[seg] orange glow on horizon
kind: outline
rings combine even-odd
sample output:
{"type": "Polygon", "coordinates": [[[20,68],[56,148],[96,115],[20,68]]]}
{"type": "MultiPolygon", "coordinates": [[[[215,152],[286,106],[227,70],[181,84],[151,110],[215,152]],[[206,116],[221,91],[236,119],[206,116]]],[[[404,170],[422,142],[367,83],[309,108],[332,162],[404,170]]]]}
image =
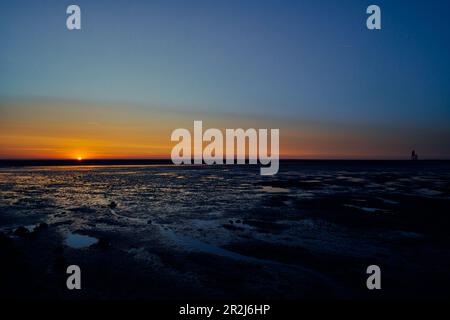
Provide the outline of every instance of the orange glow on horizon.
{"type": "MultiPolygon", "coordinates": [[[[44,101],[4,102],[0,101],[0,159],[70,159],[80,161],[88,159],[170,159],[172,148],[176,143],[170,139],[173,129],[185,128],[192,132],[194,119],[199,116],[162,109],[142,108],[137,106],[81,104],[76,103],[44,101]]],[[[203,114],[204,128],[217,128],[221,130],[228,128],[280,128],[280,159],[338,159],[409,158],[412,140],[423,139],[422,134],[417,137],[420,128],[403,128],[400,135],[398,127],[380,126],[339,123],[319,123],[289,119],[272,119],[222,114],[203,114]]],[[[441,132],[427,134],[432,141],[442,141],[438,147],[424,143],[414,145],[416,150],[421,150],[420,154],[441,158],[448,158],[447,154],[441,151],[446,140],[441,132]]]]}

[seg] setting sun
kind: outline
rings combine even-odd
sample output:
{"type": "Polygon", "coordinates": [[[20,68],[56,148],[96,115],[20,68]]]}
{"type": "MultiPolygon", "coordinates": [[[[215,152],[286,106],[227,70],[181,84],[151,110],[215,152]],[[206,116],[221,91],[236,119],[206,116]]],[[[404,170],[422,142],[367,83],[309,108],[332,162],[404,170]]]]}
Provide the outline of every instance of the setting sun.
{"type": "Polygon", "coordinates": [[[82,161],[83,159],[83,158],[79,156],[80,157],[77,157],[78,162],[79,161],[82,161]]]}

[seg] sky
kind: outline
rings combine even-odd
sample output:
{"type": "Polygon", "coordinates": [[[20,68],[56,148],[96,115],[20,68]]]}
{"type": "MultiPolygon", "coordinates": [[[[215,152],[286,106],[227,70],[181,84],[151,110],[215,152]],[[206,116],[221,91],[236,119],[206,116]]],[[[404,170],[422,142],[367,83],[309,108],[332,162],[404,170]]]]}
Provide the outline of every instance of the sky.
{"type": "Polygon", "coordinates": [[[0,158],[71,158],[80,155],[97,158],[145,158],[170,156],[170,132],[180,126],[192,128],[192,120],[207,120],[206,126],[223,128],[248,127],[280,128],[281,156],[297,158],[405,158],[414,149],[424,158],[450,158],[450,25],[448,1],[388,1],[328,0],[324,1],[226,0],[166,0],[12,1],[0,1],[0,158]],[[382,11],[382,30],[371,31],[366,28],[366,7],[376,3],[382,11]],[[69,31],[66,27],[66,7],[75,3],[81,7],[82,30],[69,31]]]}

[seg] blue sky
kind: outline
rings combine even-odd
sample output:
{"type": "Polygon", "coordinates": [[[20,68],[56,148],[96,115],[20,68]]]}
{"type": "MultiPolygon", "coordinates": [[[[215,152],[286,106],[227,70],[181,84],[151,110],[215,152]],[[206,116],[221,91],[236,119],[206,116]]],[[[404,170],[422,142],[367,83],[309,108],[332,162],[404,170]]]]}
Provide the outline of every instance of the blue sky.
{"type": "Polygon", "coordinates": [[[450,117],[450,18],[450,1],[350,1],[346,0],[308,1],[205,0],[123,1],[78,0],[74,1],[2,1],[0,5],[0,99],[36,97],[97,101],[135,103],[143,106],[155,106],[188,112],[197,111],[220,112],[304,120],[345,122],[351,124],[376,123],[448,128],[450,117]],[[68,31],[65,25],[67,5],[77,3],[82,10],[82,31],[68,31]],[[366,7],[375,3],[382,8],[382,31],[369,31],[366,27],[366,7]]]}

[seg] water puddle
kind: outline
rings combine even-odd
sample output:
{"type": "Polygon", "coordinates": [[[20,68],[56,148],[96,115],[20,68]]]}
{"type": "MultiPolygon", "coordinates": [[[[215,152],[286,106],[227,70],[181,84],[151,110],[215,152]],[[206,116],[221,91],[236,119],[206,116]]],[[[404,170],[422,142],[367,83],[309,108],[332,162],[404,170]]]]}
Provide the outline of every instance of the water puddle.
{"type": "Polygon", "coordinates": [[[39,224],[35,224],[31,225],[27,225],[23,227],[26,228],[29,232],[33,232],[36,227],[38,227],[39,224]]]}
{"type": "Polygon", "coordinates": [[[417,193],[426,196],[430,196],[430,197],[442,195],[443,193],[443,192],[435,190],[424,188],[417,190],[417,193]]]}
{"type": "Polygon", "coordinates": [[[332,283],[333,280],[322,274],[314,270],[302,266],[285,264],[277,261],[270,260],[253,257],[241,254],[213,245],[197,240],[193,238],[175,233],[174,231],[166,227],[160,226],[161,233],[169,239],[173,241],[176,245],[184,248],[184,249],[211,254],[249,263],[262,264],[274,266],[286,265],[296,269],[312,277],[316,277],[327,283],[332,283]]]}
{"type": "Polygon", "coordinates": [[[72,248],[77,249],[88,247],[98,242],[98,239],[94,237],[72,233],[70,233],[65,240],[64,244],[72,248]]]}
{"type": "Polygon", "coordinates": [[[377,198],[380,200],[384,202],[385,203],[393,205],[397,205],[400,203],[398,202],[393,200],[382,198],[377,198]]]}
{"type": "Polygon", "coordinates": [[[127,216],[119,214],[113,209],[110,209],[111,214],[116,217],[128,220],[136,223],[145,224],[147,223],[147,219],[137,218],[127,216]]]}
{"type": "Polygon", "coordinates": [[[355,208],[366,212],[373,213],[377,212],[378,211],[384,211],[384,210],[377,208],[368,207],[364,207],[353,205],[347,204],[344,206],[355,208]]]}
{"type": "Polygon", "coordinates": [[[275,264],[279,264],[279,263],[269,260],[255,258],[239,254],[232,251],[227,250],[220,247],[216,246],[200,241],[193,238],[177,234],[170,229],[161,227],[161,232],[176,244],[189,250],[201,252],[208,253],[233,259],[243,261],[256,263],[275,264]]]}
{"type": "Polygon", "coordinates": [[[288,193],[290,190],[286,188],[277,187],[267,186],[263,186],[262,189],[263,192],[272,193],[288,193]]]}

